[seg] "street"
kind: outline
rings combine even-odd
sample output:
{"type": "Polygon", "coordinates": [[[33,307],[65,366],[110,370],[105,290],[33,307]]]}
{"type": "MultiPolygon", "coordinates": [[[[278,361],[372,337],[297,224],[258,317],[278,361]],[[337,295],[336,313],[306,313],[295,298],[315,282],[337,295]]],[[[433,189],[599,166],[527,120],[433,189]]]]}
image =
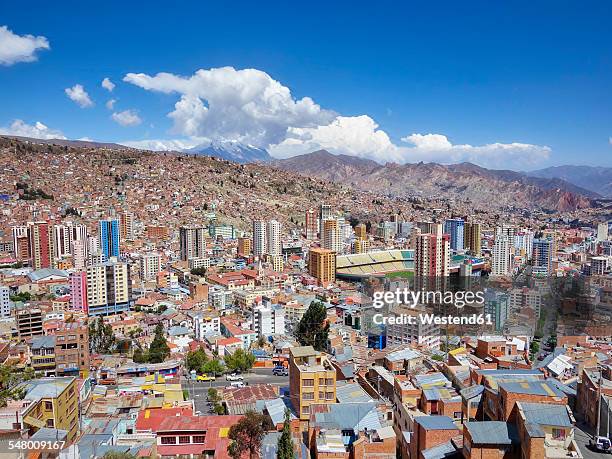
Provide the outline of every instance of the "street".
{"type": "MultiPolygon", "coordinates": [[[[211,388],[224,388],[230,385],[232,381],[227,381],[225,375],[217,377],[216,381],[200,381],[182,380],[182,388],[188,390],[190,398],[194,400],[195,407],[195,411],[199,411],[204,415],[211,413],[211,408],[208,404],[207,399],[208,390],[211,388]]],[[[288,387],[290,379],[286,376],[276,376],[272,374],[272,368],[256,368],[247,373],[243,374],[244,378],[243,382],[248,385],[263,384],[267,384],[278,385],[284,387],[288,387]]]]}
{"type": "Polygon", "coordinates": [[[577,424],[575,428],[575,440],[582,454],[585,459],[600,459],[610,457],[610,455],[601,453],[590,449],[588,445],[591,438],[590,430],[585,425],[581,424],[577,424]]]}

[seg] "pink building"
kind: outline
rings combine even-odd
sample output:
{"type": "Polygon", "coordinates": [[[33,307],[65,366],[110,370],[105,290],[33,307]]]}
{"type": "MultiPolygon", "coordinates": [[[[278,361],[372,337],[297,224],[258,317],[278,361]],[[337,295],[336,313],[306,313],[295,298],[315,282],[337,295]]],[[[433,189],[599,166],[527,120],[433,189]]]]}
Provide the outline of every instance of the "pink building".
{"type": "Polygon", "coordinates": [[[72,310],[78,310],[82,311],[86,314],[88,313],[87,294],[87,275],[85,271],[78,272],[70,273],[69,278],[71,293],[70,306],[72,310]]]}

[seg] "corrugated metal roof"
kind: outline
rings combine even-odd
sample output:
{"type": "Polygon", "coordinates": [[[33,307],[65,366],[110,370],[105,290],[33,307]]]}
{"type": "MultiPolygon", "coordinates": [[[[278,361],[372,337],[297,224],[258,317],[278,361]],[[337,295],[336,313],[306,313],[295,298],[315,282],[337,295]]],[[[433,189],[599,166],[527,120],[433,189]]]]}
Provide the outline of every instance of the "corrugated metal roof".
{"type": "Polygon", "coordinates": [[[457,454],[458,452],[454,445],[453,445],[451,441],[447,442],[422,451],[421,454],[424,459],[440,459],[457,454]]]}
{"type": "Polygon", "coordinates": [[[451,418],[447,416],[437,415],[430,416],[419,416],[415,417],[415,421],[427,430],[447,430],[458,429],[451,418]]]}
{"type": "Polygon", "coordinates": [[[569,427],[573,425],[567,409],[566,405],[558,405],[538,403],[534,403],[520,402],[521,409],[525,416],[527,422],[539,425],[563,427],[569,427]]]}
{"type": "Polygon", "coordinates": [[[490,444],[507,445],[519,442],[518,434],[515,426],[502,421],[495,421],[473,422],[468,421],[464,424],[469,432],[473,443],[478,444],[490,444]]]}
{"type": "Polygon", "coordinates": [[[336,397],[339,403],[362,402],[372,402],[373,400],[361,386],[357,383],[349,383],[345,384],[338,384],[336,388],[336,397]]]}

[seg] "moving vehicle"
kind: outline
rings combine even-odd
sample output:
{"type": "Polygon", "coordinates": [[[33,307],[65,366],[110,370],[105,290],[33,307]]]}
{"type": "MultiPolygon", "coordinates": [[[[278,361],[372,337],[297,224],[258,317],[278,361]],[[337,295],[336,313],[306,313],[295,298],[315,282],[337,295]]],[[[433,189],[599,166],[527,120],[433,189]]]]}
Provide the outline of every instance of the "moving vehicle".
{"type": "Polygon", "coordinates": [[[589,440],[589,445],[591,449],[604,453],[612,453],[612,449],[610,441],[607,437],[598,436],[589,440]]]}
{"type": "Polygon", "coordinates": [[[237,381],[235,382],[231,382],[229,386],[229,387],[234,388],[241,388],[245,387],[245,384],[241,381],[237,381]]]}
{"type": "Polygon", "coordinates": [[[206,375],[208,374],[197,375],[197,381],[215,381],[216,378],[214,376],[206,375]]]}
{"type": "Polygon", "coordinates": [[[231,373],[231,374],[226,375],[226,380],[231,381],[243,381],[244,379],[244,377],[240,374],[235,373],[231,373]]]}

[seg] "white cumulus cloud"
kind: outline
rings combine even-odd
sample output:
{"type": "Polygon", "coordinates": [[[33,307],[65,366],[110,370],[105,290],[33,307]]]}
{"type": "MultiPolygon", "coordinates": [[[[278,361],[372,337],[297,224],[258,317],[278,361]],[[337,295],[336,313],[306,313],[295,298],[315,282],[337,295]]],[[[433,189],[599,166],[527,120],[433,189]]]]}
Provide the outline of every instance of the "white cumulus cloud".
{"type": "Polygon", "coordinates": [[[4,65],[9,66],[19,62],[31,62],[37,60],[36,52],[39,50],[46,50],[51,49],[47,38],[43,36],[23,35],[21,36],[14,33],[5,26],[0,26],[0,65],[4,65]]]}
{"type": "Polygon", "coordinates": [[[81,84],[75,84],[73,87],[65,89],[65,92],[68,97],[82,108],[92,107],[94,104],[89,95],[81,84]]]}
{"type": "Polygon", "coordinates": [[[135,126],[141,124],[142,120],[139,116],[136,111],[132,109],[128,109],[120,112],[116,112],[111,115],[111,117],[114,121],[123,126],[135,126]]]}
{"type": "Polygon", "coordinates": [[[300,99],[294,98],[289,89],[262,71],[255,69],[236,70],[232,67],[201,69],[187,77],[166,73],[159,73],[154,76],[141,73],[128,73],[123,80],[146,90],[179,95],[173,111],[168,115],[174,122],[173,133],[191,137],[205,137],[215,140],[234,140],[260,147],[264,147],[284,141],[288,127],[302,128],[311,127],[329,123],[335,116],[333,112],[323,109],[307,96],[300,99]]]}
{"type": "Polygon", "coordinates": [[[116,85],[107,77],[106,77],[102,80],[101,84],[102,88],[103,88],[111,92],[113,91],[116,85]]]}
{"type": "Polygon", "coordinates": [[[4,135],[28,137],[42,139],[66,139],[66,138],[61,131],[52,129],[38,121],[33,125],[28,124],[22,120],[16,119],[7,127],[0,127],[0,135],[4,135]]]}
{"type": "Polygon", "coordinates": [[[106,108],[110,110],[113,110],[114,108],[115,102],[116,104],[116,99],[109,99],[105,104],[106,108]]]}
{"type": "MultiPolygon", "coordinates": [[[[547,159],[552,151],[549,147],[516,142],[510,143],[497,142],[481,145],[453,144],[447,136],[440,134],[411,134],[396,142],[368,115],[344,116],[323,108],[308,97],[295,98],[289,89],[266,73],[256,69],[237,70],[232,67],[199,69],[193,75],[183,76],[167,73],[152,75],[141,73],[128,73],[122,80],[149,91],[178,95],[173,110],[167,115],[173,122],[172,132],[180,139],[145,140],[148,149],[186,149],[202,143],[202,139],[209,141],[232,141],[267,149],[275,157],[282,158],[308,153],[318,149],[325,149],[336,154],[344,154],[371,159],[383,164],[389,162],[402,163],[422,161],[449,163],[468,161],[487,167],[518,169],[535,165],[547,159]]],[[[135,147],[137,142],[130,142],[135,147]]]]}

